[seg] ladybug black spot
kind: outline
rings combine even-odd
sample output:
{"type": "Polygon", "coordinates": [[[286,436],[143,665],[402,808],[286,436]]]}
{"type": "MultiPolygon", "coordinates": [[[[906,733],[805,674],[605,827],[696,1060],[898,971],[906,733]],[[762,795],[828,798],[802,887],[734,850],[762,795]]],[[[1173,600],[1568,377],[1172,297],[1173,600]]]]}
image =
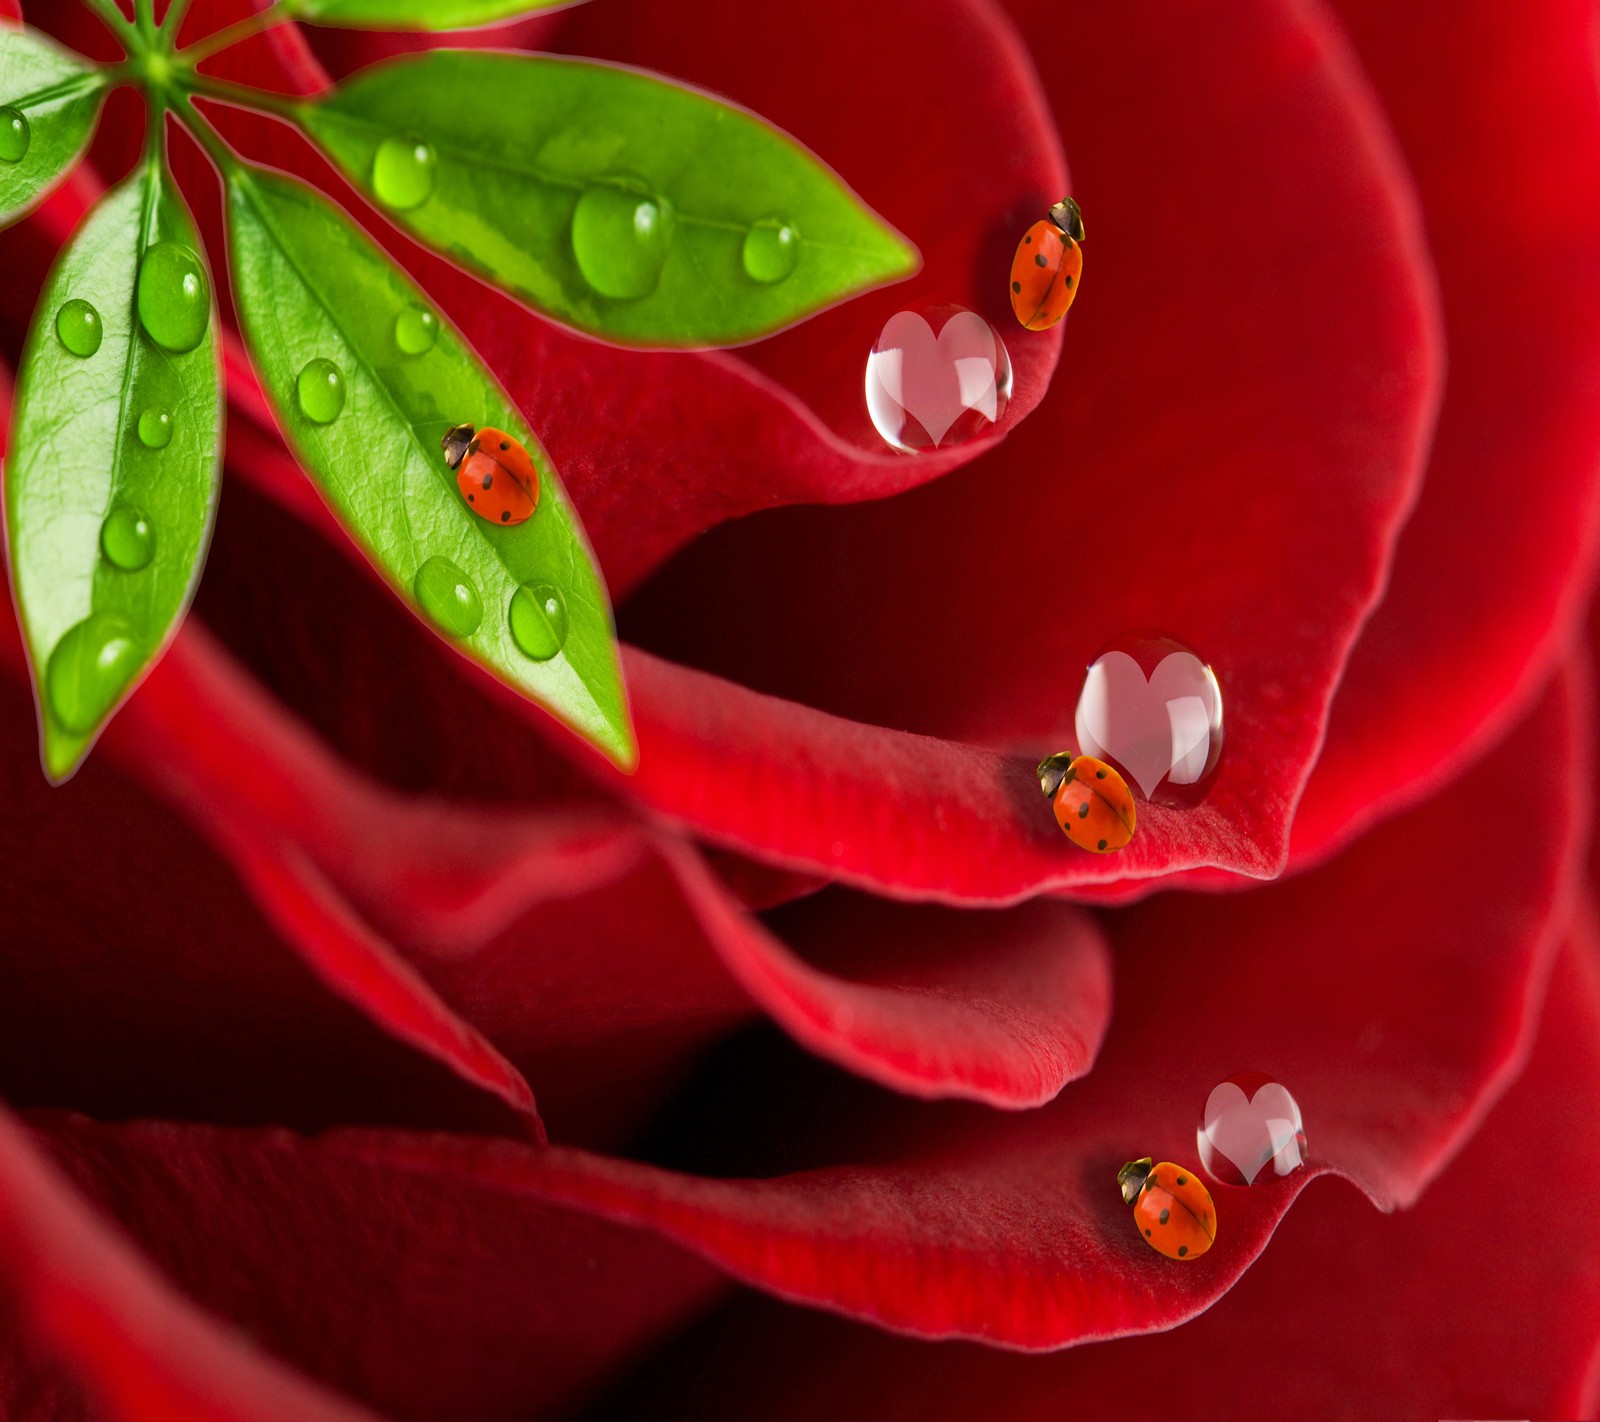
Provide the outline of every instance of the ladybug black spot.
{"type": "Polygon", "coordinates": [[[1073,279],[1072,275],[1068,274],[1064,278],[1064,286],[1069,289],[1073,286],[1073,279]]]}
{"type": "Polygon", "coordinates": [[[1177,1186],[1182,1186],[1186,1184],[1186,1177],[1181,1175],[1177,1177],[1177,1186]]]}
{"type": "Polygon", "coordinates": [[[1108,846],[1108,840],[1103,839],[1098,842],[1098,847],[1100,851],[1105,851],[1108,846]]]}
{"type": "Polygon", "coordinates": [[[1035,255],[1036,265],[1042,268],[1048,265],[1048,259],[1045,254],[1041,253],[1035,255]]]}
{"type": "Polygon", "coordinates": [[[1096,772],[1096,779],[1105,779],[1107,775],[1107,771],[1103,769],[1096,772]]]}
{"type": "Polygon", "coordinates": [[[1087,818],[1090,811],[1090,804],[1086,801],[1079,806],[1078,814],[1080,819],[1087,818]]]}
{"type": "Polygon", "coordinates": [[[1181,1258],[1186,1256],[1188,1252],[1188,1246],[1180,1246],[1178,1252],[1179,1257],[1181,1258]]]}
{"type": "Polygon", "coordinates": [[[493,475],[486,475],[483,479],[482,484],[482,488],[486,491],[492,489],[493,475]]]}
{"type": "Polygon", "coordinates": [[[475,503],[475,495],[469,494],[468,496],[469,502],[475,503]]]}
{"type": "Polygon", "coordinates": [[[1164,1208],[1160,1214],[1158,1223],[1165,1225],[1169,1222],[1170,1210],[1164,1208]]]}
{"type": "Polygon", "coordinates": [[[499,448],[503,451],[509,450],[509,442],[502,441],[499,448]]]}
{"type": "Polygon", "coordinates": [[[1152,1232],[1148,1228],[1144,1232],[1147,1238],[1151,1237],[1152,1232]]]}
{"type": "Polygon", "coordinates": [[[508,510],[502,512],[501,518],[503,522],[508,522],[510,518],[510,511],[508,510]]]}
{"type": "Polygon", "coordinates": [[[1031,235],[1027,235],[1024,239],[1025,244],[1031,244],[1032,240],[1031,235]]]}
{"type": "Polygon", "coordinates": [[[1013,281],[1012,286],[1013,293],[1020,293],[1021,289],[1021,283],[1013,281]]]}

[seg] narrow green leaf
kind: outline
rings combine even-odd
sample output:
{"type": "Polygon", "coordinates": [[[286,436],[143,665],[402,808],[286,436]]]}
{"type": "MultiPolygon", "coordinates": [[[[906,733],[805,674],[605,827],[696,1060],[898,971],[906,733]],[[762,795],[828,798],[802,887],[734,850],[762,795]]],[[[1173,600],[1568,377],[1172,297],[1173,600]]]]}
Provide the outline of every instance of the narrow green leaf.
{"type": "Polygon", "coordinates": [[[706,95],[633,70],[553,57],[437,50],[375,66],[302,111],[305,128],[347,174],[416,237],[564,322],[614,341],[657,348],[736,344],[772,332],[864,289],[903,277],[917,268],[918,254],[811,154],[757,117],[706,95]]]}
{"type": "Polygon", "coordinates": [[[355,29],[376,29],[406,31],[446,31],[467,29],[492,24],[571,4],[574,0],[290,0],[286,8],[296,19],[315,24],[355,29]]]}
{"type": "Polygon", "coordinates": [[[0,20],[0,229],[17,220],[69,172],[88,144],[105,97],[106,81],[99,70],[37,33],[0,20]]]}
{"type": "Polygon", "coordinates": [[[148,162],[98,204],[60,257],[40,300],[22,357],[5,491],[11,566],[38,697],[45,769],[58,782],[74,772],[110,715],[171,638],[199,580],[217,498],[222,441],[222,376],[211,291],[192,220],[158,163],[148,162]]]}
{"type": "Polygon", "coordinates": [[[626,768],[636,757],[606,594],[575,513],[547,457],[495,380],[455,330],[428,307],[425,296],[345,215],[307,187],[280,175],[233,165],[227,173],[229,232],[236,301],[253,362],[288,439],[334,511],[401,595],[484,666],[554,712],[626,768]],[[541,494],[534,517],[511,528],[492,524],[468,509],[440,447],[445,432],[459,423],[501,429],[524,442],[539,471],[541,494]],[[513,603],[522,588],[555,588],[563,605],[548,615],[525,596],[514,617],[513,603]],[[452,599],[457,574],[477,596],[452,599]],[[541,655],[535,659],[518,646],[518,632],[541,655]]]}

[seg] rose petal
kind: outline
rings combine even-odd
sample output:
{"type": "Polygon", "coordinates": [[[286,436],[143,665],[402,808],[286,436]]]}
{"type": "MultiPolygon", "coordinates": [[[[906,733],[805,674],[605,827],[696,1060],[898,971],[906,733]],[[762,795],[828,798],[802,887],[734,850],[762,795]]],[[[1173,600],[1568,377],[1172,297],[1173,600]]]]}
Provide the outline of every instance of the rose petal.
{"type": "Polygon", "coordinates": [[[1580,0],[1556,0],[1512,10],[1488,0],[1453,7],[1448,35],[1419,28],[1388,4],[1344,0],[1337,6],[1386,108],[1420,191],[1444,304],[1449,350],[1448,385],[1422,499],[1403,536],[1386,596],[1353,657],[1330,721],[1329,737],[1295,828],[1295,856],[1312,861],[1459,772],[1498,739],[1536,695],[1585,611],[1589,570],[1594,566],[1600,478],[1600,287],[1588,276],[1600,237],[1600,103],[1595,86],[1592,7],[1580,0]],[[1376,786],[1367,770],[1377,761],[1385,770],[1376,786]]]}

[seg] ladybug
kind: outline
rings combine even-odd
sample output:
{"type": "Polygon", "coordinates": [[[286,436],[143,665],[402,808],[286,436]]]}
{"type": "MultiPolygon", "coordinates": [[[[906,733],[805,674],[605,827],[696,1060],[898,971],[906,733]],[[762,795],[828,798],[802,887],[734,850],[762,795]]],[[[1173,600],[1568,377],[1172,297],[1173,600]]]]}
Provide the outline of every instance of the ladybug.
{"type": "Polygon", "coordinates": [[[520,525],[534,514],[539,500],[539,476],[527,449],[509,433],[493,428],[478,430],[468,424],[453,427],[440,442],[448,467],[456,473],[458,488],[472,511],[492,523],[508,526],[520,525]]]}
{"type": "Polygon", "coordinates": [[[1012,307],[1018,321],[1028,330],[1041,331],[1056,325],[1068,312],[1081,282],[1083,259],[1079,243],[1084,240],[1084,229],[1079,205],[1069,197],[1051,207],[1046,219],[1036,222],[1023,237],[1012,262],[1010,291],[1012,307]]]}
{"type": "Polygon", "coordinates": [[[1123,777],[1111,765],[1089,756],[1072,757],[1066,752],[1054,754],[1040,763],[1036,770],[1044,796],[1052,801],[1055,818],[1065,834],[1081,847],[1096,853],[1112,853],[1126,846],[1134,835],[1136,823],[1135,801],[1123,777]]]}
{"type": "Polygon", "coordinates": [[[1124,1203],[1133,1205],[1135,1223],[1144,1239],[1161,1254],[1171,1259],[1192,1260],[1206,1253],[1215,1241],[1216,1217],[1212,1199],[1194,1171],[1168,1161],[1153,1165],[1150,1156],[1125,1164],[1117,1174],[1124,1203]]]}

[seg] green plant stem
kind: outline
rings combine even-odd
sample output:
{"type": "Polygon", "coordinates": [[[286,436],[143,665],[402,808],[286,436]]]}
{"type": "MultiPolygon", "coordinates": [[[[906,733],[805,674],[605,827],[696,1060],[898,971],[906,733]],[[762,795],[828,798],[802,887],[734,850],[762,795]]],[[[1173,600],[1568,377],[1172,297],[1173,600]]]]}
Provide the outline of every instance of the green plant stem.
{"type": "Polygon", "coordinates": [[[174,83],[185,95],[197,95],[239,107],[268,113],[299,126],[307,106],[306,101],[220,80],[182,69],[174,75],[174,83]]]}
{"type": "Polygon", "coordinates": [[[154,0],[134,0],[135,16],[135,26],[150,47],[154,47],[157,41],[158,33],[154,15],[154,0]]]}
{"type": "Polygon", "coordinates": [[[175,45],[178,33],[190,4],[190,0],[170,0],[167,12],[162,22],[161,31],[169,48],[175,45]]]}
{"type": "Polygon", "coordinates": [[[171,110],[206,152],[225,180],[239,169],[241,162],[216,130],[196,108],[188,94],[180,90],[172,93],[170,97],[171,110]]]}
{"type": "Polygon", "coordinates": [[[265,9],[224,28],[179,52],[190,67],[196,66],[220,52],[289,20],[291,16],[288,6],[281,0],[277,0],[265,9]]]}
{"type": "Polygon", "coordinates": [[[136,49],[142,47],[138,33],[135,27],[122,12],[115,0],[85,0],[86,5],[99,16],[102,20],[124,44],[136,49]]]}

